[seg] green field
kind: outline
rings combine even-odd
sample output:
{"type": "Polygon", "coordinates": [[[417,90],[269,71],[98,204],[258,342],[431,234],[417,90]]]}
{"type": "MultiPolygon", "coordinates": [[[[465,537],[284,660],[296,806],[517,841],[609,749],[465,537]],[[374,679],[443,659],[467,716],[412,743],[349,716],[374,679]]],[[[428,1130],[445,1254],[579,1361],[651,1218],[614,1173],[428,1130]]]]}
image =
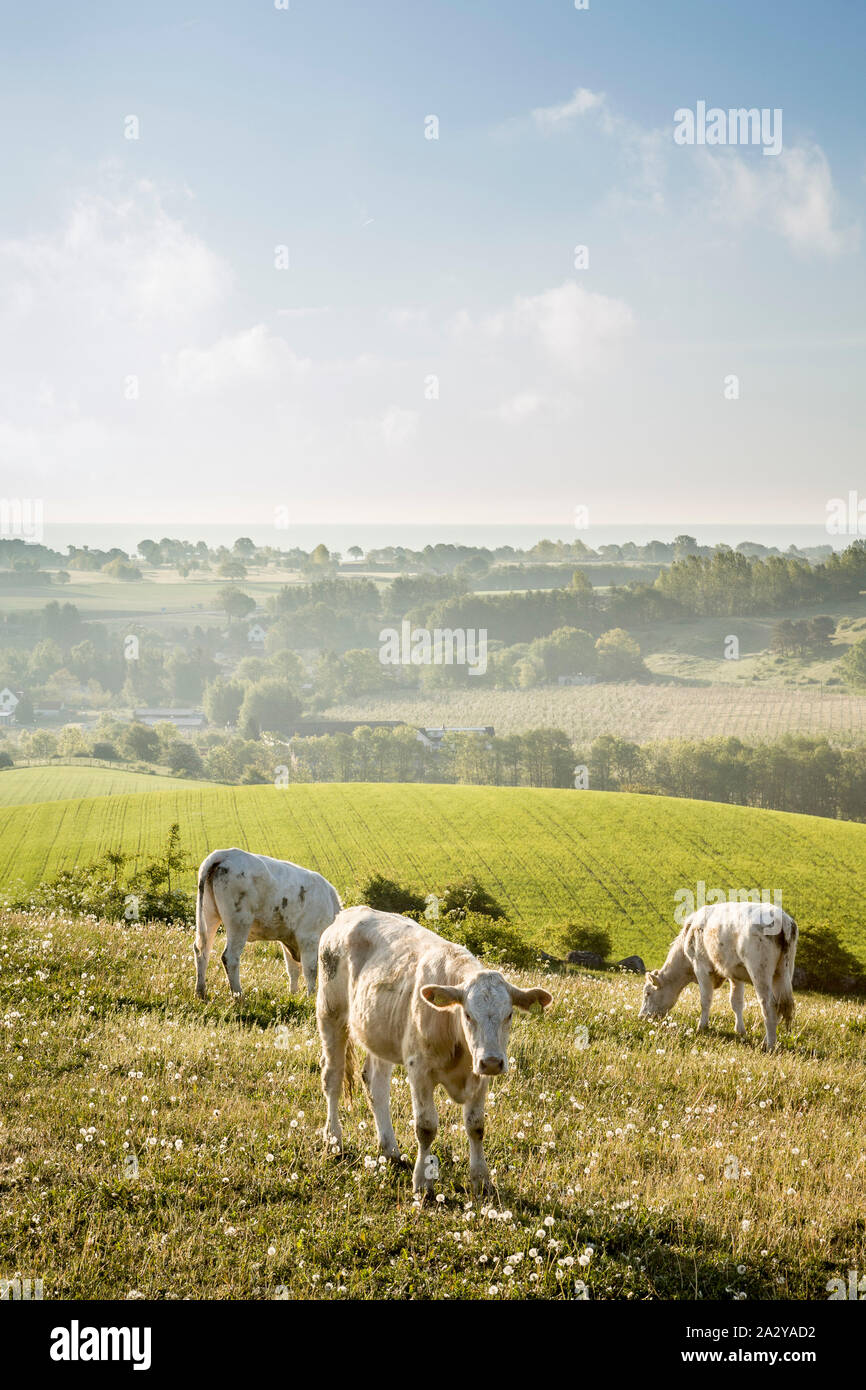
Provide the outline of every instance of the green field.
{"type": "Polygon", "coordinates": [[[165,775],[141,773],[117,768],[73,764],[69,765],[43,765],[6,769],[0,772],[0,807],[76,798],[89,798],[139,793],[149,793],[179,785],[209,786],[213,783],[183,780],[165,775]]]}
{"type": "Polygon", "coordinates": [[[52,600],[74,603],[84,619],[105,619],[140,616],[144,620],[183,614],[198,623],[209,617],[225,624],[226,618],[219,602],[220,589],[237,583],[261,604],[287,584],[300,583],[297,571],[253,568],[243,580],[230,580],[213,572],[206,574],[195,573],[184,579],[175,570],[153,570],[144,567],[142,581],[121,582],[99,572],[71,571],[69,584],[23,585],[0,589],[0,614],[38,610],[52,600]]]}
{"type": "Polygon", "coordinates": [[[541,947],[555,945],[557,930],[568,923],[609,929],[617,956],[636,952],[655,964],[675,933],[675,893],[703,881],[708,889],[781,891],[783,904],[804,928],[827,922],[859,960],[866,961],[866,922],[861,908],[866,855],[866,825],[702,802],[615,793],[431,785],[325,784],[288,787],[192,787],[179,783],[170,791],[32,804],[0,810],[0,884],[8,894],[74,864],[91,862],[110,848],[121,847],[132,854],[157,855],[172,821],[180,821],[185,850],[196,863],[214,848],[235,845],[303,863],[326,874],[348,902],[360,901],[360,885],[370,872],[381,872],[426,893],[467,874],[475,874],[504,905],[511,920],[541,947]]]}
{"type": "MultiPolygon", "coordinates": [[[[484,1140],[495,1189],[483,1203],[471,1201],[461,1112],[438,1093],[439,1200],[413,1204],[410,1171],[377,1163],[375,1131],[363,1095],[343,1107],[346,1151],[339,1161],[324,1155],[316,1027],[311,1000],[288,996],[285,972],[273,946],[249,947],[243,957],[244,1005],[232,1006],[216,960],[209,1004],[194,1001],[190,931],[0,912],[2,938],[0,1072],[0,1271],[44,1280],[44,1299],[575,1299],[826,1300],[829,1281],[866,1268],[863,1112],[866,1105],[866,1017],[860,1002],[799,994],[797,1019],[774,1056],[759,1053],[757,1011],[747,991],[749,1041],[737,1041],[724,999],[717,999],[708,1036],[695,1036],[699,1001],[691,988],[667,1021],[656,1026],[636,1019],[642,983],[632,975],[544,975],[555,1002],[544,1016],[517,1014],[510,1038],[510,1072],[492,1083],[484,1140]]],[[[410,1097],[400,1068],[391,1083],[395,1130],[403,1154],[414,1156],[410,1097]]],[[[520,984],[539,983],[539,975],[508,972],[520,984]]]]}

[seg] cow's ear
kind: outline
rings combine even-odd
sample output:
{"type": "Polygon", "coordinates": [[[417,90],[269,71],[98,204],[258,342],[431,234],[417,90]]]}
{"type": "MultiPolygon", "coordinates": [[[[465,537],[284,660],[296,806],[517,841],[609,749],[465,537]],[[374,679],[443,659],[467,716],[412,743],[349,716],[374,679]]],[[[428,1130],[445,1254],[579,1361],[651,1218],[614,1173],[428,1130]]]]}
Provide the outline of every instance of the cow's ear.
{"type": "Polygon", "coordinates": [[[646,972],[645,980],[649,983],[657,986],[659,979],[659,971],[657,970],[646,972]]]}
{"type": "Polygon", "coordinates": [[[433,1007],[439,1009],[449,1009],[462,1004],[464,997],[464,989],[457,987],[430,984],[422,986],[420,992],[422,998],[433,1007]]]}
{"type": "Polygon", "coordinates": [[[553,1001],[552,997],[545,989],[538,987],[523,989],[510,984],[510,990],[513,1003],[518,1007],[525,1010],[531,1009],[533,1005],[538,1004],[543,1008],[547,1008],[553,1001]]]}

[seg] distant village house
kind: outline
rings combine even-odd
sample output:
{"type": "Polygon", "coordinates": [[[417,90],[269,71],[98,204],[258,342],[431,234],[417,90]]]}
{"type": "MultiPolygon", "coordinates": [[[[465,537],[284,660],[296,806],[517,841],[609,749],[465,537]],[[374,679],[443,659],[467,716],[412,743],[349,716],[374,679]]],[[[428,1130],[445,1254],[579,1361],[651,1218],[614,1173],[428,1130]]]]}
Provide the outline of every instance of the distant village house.
{"type": "Polygon", "coordinates": [[[160,723],[169,723],[179,728],[203,728],[206,722],[204,714],[201,710],[186,708],[177,709],[169,708],[138,708],[133,711],[133,717],[135,721],[152,727],[160,723]]]}

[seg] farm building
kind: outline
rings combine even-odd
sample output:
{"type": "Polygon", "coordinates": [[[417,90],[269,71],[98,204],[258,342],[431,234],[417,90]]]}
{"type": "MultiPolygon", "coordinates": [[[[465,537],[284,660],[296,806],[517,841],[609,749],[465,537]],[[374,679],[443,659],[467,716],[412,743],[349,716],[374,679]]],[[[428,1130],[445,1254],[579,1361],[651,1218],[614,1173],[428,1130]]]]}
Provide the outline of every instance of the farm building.
{"type": "Polygon", "coordinates": [[[179,728],[203,728],[206,722],[204,711],[188,708],[179,709],[163,708],[138,708],[133,711],[133,719],[137,722],[151,726],[161,723],[170,723],[179,728]]]}
{"type": "Polygon", "coordinates": [[[440,748],[446,734],[471,734],[491,737],[495,734],[494,726],[460,726],[446,727],[438,727],[418,728],[417,733],[418,739],[426,747],[436,750],[440,748]]]}
{"type": "Polygon", "coordinates": [[[38,705],[34,704],[34,715],[41,718],[56,719],[62,718],[67,708],[63,701],[49,700],[43,700],[38,705]]]}

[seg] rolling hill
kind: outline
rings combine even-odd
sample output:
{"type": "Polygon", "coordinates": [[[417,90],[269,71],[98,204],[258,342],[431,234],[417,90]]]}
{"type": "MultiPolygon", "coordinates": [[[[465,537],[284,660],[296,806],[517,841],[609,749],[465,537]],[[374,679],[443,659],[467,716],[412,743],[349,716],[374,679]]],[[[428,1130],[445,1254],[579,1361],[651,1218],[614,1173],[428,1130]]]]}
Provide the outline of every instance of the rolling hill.
{"type": "Polygon", "coordinates": [[[124,769],[85,765],[65,764],[10,768],[0,772],[0,807],[78,798],[88,798],[136,793],[148,793],[177,786],[210,786],[216,784],[179,779],[165,775],[141,773],[124,769]]]}
{"type": "Polygon", "coordinates": [[[860,905],[866,862],[866,825],[703,802],[605,792],[403,784],[319,784],[288,787],[217,787],[176,783],[171,790],[35,803],[0,810],[0,888],[14,895],[64,867],[89,862],[116,846],[134,854],[157,854],[172,821],[179,821],[187,854],[196,863],[215,847],[236,845],[316,867],[337,885],[346,902],[361,901],[360,884],[375,870],[425,892],[438,891],[448,881],[474,873],[498,897],[514,923],[541,947],[555,944],[557,929],[568,923],[609,929],[617,956],[635,952],[656,963],[675,933],[676,894],[703,882],[707,889],[777,891],[803,929],[828,922],[851,951],[866,963],[866,921],[860,905]]]}

